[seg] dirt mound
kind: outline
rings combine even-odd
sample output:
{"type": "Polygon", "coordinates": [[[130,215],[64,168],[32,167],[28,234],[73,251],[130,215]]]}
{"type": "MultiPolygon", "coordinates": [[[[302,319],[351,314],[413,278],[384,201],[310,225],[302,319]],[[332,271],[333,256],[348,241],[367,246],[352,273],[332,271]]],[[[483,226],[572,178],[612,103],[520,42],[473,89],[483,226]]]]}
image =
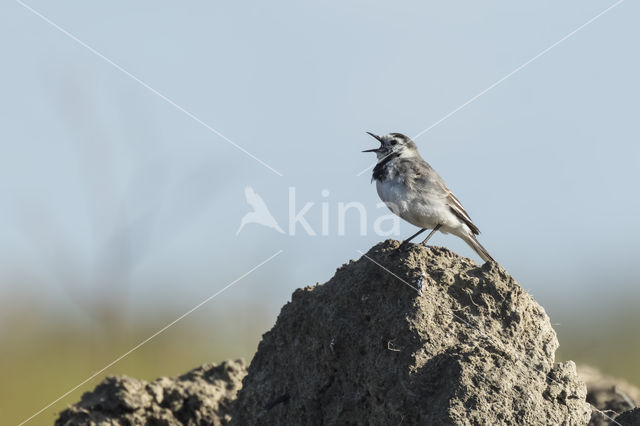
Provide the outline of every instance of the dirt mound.
{"type": "Polygon", "coordinates": [[[234,401],[246,371],[244,361],[225,361],[219,365],[205,364],[175,379],[161,378],[150,383],[125,376],[108,377],[92,391],[84,394],[80,402],[63,411],[55,424],[59,426],[82,425],[107,425],[111,426],[140,425],[221,425],[228,424],[230,404],[234,401]]]}
{"type": "Polygon", "coordinates": [[[399,243],[390,240],[373,247],[367,255],[340,268],[328,283],[294,291],[291,302],[284,306],[274,327],[263,337],[232,411],[232,424],[527,424],[587,424],[591,410],[585,401],[586,389],[577,376],[573,362],[553,364],[558,342],[545,311],[496,263],[487,263],[481,267],[442,248],[424,248],[416,244],[399,250],[399,243]]]}
{"type": "MultiPolygon", "coordinates": [[[[586,425],[592,413],[585,400],[587,392],[572,363],[553,363],[558,340],[543,309],[495,262],[480,266],[443,248],[424,248],[416,244],[400,249],[397,241],[387,241],[376,246],[358,260],[342,266],[328,283],[294,291],[291,302],[284,306],[273,329],[264,335],[249,370],[239,361],[201,367],[175,379],[162,378],[150,383],[126,377],[108,377],[76,405],[62,412],[56,425],[150,425],[357,424],[545,424],[586,425]]],[[[618,417],[620,424],[633,424],[637,411],[627,411],[618,417]]]]}
{"type": "Polygon", "coordinates": [[[640,425],[640,410],[636,409],[634,415],[630,411],[640,404],[640,389],[634,386],[622,379],[614,378],[603,374],[598,370],[586,365],[580,365],[578,368],[578,375],[585,381],[587,388],[587,401],[596,408],[605,412],[610,418],[604,416],[599,412],[594,410],[592,414],[589,426],[602,426],[616,424],[610,420],[615,418],[616,422],[628,424],[640,425]],[[632,423],[635,414],[636,423],[632,423]],[[620,414],[624,412],[624,416],[620,414]]]}

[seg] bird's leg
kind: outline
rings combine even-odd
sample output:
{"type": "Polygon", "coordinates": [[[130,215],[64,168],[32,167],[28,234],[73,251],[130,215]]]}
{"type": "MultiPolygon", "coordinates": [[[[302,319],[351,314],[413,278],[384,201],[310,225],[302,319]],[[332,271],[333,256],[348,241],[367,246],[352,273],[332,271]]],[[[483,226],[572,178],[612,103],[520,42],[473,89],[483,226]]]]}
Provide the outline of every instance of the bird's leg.
{"type": "Polygon", "coordinates": [[[438,231],[441,226],[442,225],[438,224],[433,229],[423,241],[421,244],[424,245],[426,245],[427,241],[431,238],[436,231],[438,231]]]}
{"type": "Polygon", "coordinates": [[[419,235],[423,232],[427,230],[427,228],[424,228],[420,230],[407,239],[402,242],[401,246],[405,246],[407,244],[414,238],[419,235]]]}

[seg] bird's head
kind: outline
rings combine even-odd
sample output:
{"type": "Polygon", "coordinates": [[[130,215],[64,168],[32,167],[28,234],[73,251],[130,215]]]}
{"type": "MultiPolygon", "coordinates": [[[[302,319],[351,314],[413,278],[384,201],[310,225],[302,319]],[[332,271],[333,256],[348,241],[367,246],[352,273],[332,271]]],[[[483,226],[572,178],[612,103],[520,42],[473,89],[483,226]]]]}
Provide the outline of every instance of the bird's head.
{"type": "Polygon", "coordinates": [[[412,156],[417,154],[417,146],[410,138],[400,133],[390,133],[383,136],[379,136],[369,132],[366,132],[381,143],[380,147],[375,149],[366,150],[362,152],[375,152],[378,159],[380,159],[394,153],[400,154],[402,156],[412,156]]]}

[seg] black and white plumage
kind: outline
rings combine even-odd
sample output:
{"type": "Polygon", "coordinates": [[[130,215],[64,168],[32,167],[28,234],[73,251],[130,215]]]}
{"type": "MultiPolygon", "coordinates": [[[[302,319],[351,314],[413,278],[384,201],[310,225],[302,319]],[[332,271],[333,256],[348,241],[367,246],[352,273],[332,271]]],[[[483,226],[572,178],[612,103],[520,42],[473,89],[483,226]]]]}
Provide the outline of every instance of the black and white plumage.
{"type": "Polygon", "coordinates": [[[376,152],[378,162],[373,171],[372,181],[376,181],[377,194],[392,212],[412,224],[422,229],[408,239],[405,243],[428,229],[433,230],[423,242],[424,245],[435,231],[458,236],[462,239],[485,261],[494,260],[484,247],[476,240],[479,230],[454,194],[450,191],[436,171],[419,155],[416,144],[408,137],[399,133],[391,133],[384,136],[380,136],[367,132],[382,144],[379,148],[362,152],[376,152]]]}

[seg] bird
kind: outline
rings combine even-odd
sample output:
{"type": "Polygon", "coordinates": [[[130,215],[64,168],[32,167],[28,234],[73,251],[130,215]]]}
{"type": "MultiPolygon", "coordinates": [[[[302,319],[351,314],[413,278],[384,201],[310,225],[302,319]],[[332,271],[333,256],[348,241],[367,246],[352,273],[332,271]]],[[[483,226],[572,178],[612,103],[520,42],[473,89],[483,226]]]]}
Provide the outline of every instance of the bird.
{"type": "Polygon", "coordinates": [[[421,229],[403,242],[402,247],[425,231],[432,229],[421,245],[425,245],[435,232],[439,231],[445,234],[453,234],[465,241],[485,262],[494,260],[487,250],[479,243],[476,237],[480,232],[458,199],[446,185],[444,181],[438,174],[421,156],[414,141],[400,133],[392,133],[382,136],[365,132],[380,142],[380,147],[363,151],[375,153],[378,161],[373,170],[372,181],[376,182],[377,193],[381,199],[393,213],[421,229]]]}
{"type": "Polygon", "coordinates": [[[271,214],[264,200],[254,191],[252,187],[248,186],[245,189],[245,197],[248,203],[253,209],[253,211],[248,213],[241,219],[241,223],[236,233],[237,236],[247,223],[256,223],[274,229],[280,233],[285,233],[271,214]]]}

